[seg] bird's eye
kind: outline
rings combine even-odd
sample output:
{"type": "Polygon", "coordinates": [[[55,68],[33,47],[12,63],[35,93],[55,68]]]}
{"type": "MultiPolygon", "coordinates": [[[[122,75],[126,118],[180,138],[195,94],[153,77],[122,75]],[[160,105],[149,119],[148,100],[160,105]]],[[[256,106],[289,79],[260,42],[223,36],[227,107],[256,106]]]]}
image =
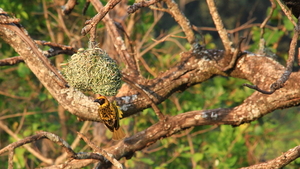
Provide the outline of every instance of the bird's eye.
{"type": "Polygon", "coordinates": [[[105,99],[101,99],[103,98],[99,99],[99,104],[102,105],[105,103],[105,99]]]}

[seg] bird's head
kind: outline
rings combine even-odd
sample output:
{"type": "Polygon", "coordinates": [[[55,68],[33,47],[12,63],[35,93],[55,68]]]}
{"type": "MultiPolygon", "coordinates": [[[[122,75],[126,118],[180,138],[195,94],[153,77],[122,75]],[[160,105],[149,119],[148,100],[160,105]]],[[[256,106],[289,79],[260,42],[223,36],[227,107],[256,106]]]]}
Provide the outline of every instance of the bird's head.
{"type": "Polygon", "coordinates": [[[105,104],[106,100],[107,99],[103,96],[101,96],[99,97],[93,101],[99,103],[101,105],[105,104]]]}

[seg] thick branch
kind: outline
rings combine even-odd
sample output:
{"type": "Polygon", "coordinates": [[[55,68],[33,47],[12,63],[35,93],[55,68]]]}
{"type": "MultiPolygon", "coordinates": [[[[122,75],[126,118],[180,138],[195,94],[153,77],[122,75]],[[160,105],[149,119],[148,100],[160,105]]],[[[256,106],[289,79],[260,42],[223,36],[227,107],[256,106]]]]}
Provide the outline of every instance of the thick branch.
{"type": "MultiPolygon", "coordinates": [[[[152,80],[139,79],[135,77],[135,82],[150,94],[152,100],[157,104],[159,104],[176,91],[185,89],[191,86],[202,82],[216,75],[221,75],[226,76],[226,74],[217,69],[215,60],[211,60],[208,58],[215,58],[219,64],[222,64],[223,51],[215,50],[206,50],[201,53],[195,54],[188,52],[182,54],[182,60],[176,65],[152,80]]],[[[57,99],[59,103],[71,113],[83,119],[95,121],[100,121],[97,112],[97,105],[93,103],[93,99],[86,97],[80,92],[72,88],[63,88],[55,80],[55,76],[52,71],[43,66],[37,56],[38,50],[29,50],[33,47],[27,44],[34,41],[23,41],[14,30],[19,28],[12,25],[4,25],[0,27],[0,36],[13,46],[18,53],[22,56],[27,64],[53,96],[57,99]]],[[[271,95],[267,96],[256,92],[251,96],[238,108],[237,115],[241,117],[241,123],[250,121],[258,118],[265,114],[277,109],[298,105],[300,101],[299,80],[299,73],[292,73],[285,86],[271,95]],[[248,111],[247,107],[251,107],[252,112],[248,111]]],[[[266,88],[276,80],[284,69],[280,64],[270,58],[258,56],[248,53],[239,59],[235,68],[229,75],[233,77],[246,79],[262,88],[266,88]]],[[[151,102],[136,90],[132,88],[130,89],[125,85],[120,89],[120,93],[117,101],[124,112],[124,117],[127,117],[151,106],[151,102]]]]}
{"type": "MultiPolygon", "coordinates": [[[[97,105],[94,103],[92,98],[88,98],[80,92],[73,88],[68,88],[63,85],[61,79],[57,76],[61,76],[56,69],[46,66],[50,64],[49,60],[42,54],[33,40],[21,29],[24,29],[12,23],[10,24],[1,23],[0,26],[0,37],[13,47],[20,55],[31,70],[37,77],[40,81],[48,90],[53,97],[66,109],[73,114],[83,119],[86,117],[96,120],[100,121],[100,119],[96,113],[89,113],[97,111],[97,105]]],[[[6,17],[8,16],[1,15],[1,17],[6,17]]]]}
{"type": "MultiPolygon", "coordinates": [[[[172,94],[178,90],[182,91],[189,87],[202,82],[217,75],[229,76],[239,78],[246,79],[256,85],[263,89],[267,89],[280,75],[285,68],[277,62],[267,57],[257,56],[251,53],[247,53],[240,58],[236,64],[236,67],[228,75],[216,68],[218,64],[223,64],[223,51],[219,50],[203,50],[202,52],[195,54],[191,52],[182,53],[181,61],[178,64],[161,74],[156,78],[151,80],[147,80],[143,78],[133,77],[135,81],[142,89],[148,93],[150,98],[157,104],[161,103],[172,94]]],[[[22,35],[29,39],[20,38],[20,33],[15,30],[20,28],[12,24],[1,24],[0,29],[0,36],[10,44],[24,59],[26,63],[52,95],[61,105],[71,113],[85,120],[100,121],[97,111],[97,105],[93,103],[93,99],[87,97],[75,89],[63,87],[59,85],[53,72],[44,66],[37,55],[41,55],[34,42],[26,35],[22,35]]],[[[300,76],[298,71],[292,74],[284,87],[278,90],[271,95],[266,95],[256,92],[248,98],[239,106],[234,109],[235,115],[239,117],[239,122],[231,125],[237,125],[241,123],[252,121],[264,115],[277,109],[289,107],[300,104],[300,94],[299,87],[300,76]]],[[[120,105],[124,113],[125,118],[151,106],[151,101],[146,97],[139,93],[136,89],[123,85],[117,98],[118,105],[120,105]]]]}
{"type": "MultiPolygon", "coordinates": [[[[167,71],[161,74],[156,78],[152,80],[144,80],[136,79],[136,82],[151,94],[152,100],[157,104],[159,104],[176,91],[180,90],[182,91],[191,86],[202,82],[216,75],[229,76],[239,78],[246,79],[252,83],[257,85],[261,88],[266,89],[279,77],[284,69],[284,67],[271,58],[258,56],[250,53],[244,55],[239,59],[235,68],[230,74],[226,74],[216,68],[216,63],[214,60],[210,60],[207,58],[214,58],[218,59],[222,58],[222,51],[213,50],[211,51],[205,51],[199,55],[188,52],[182,54],[182,59],[178,64],[167,71]]],[[[238,114],[249,114],[247,107],[253,107],[256,112],[256,118],[261,117],[261,114],[268,113],[274,110],[292,106],[300,102],[299,80],[299,72],[291,74],[290,79],[287,81],[285,86],[271,95],[267,96],[263,94],[256,92],[243,103],[238,114]]],[[[121,90],[117,101],[125,113],[124,116],[129,116],[137,111],[143,110],[146,107],[150,107],[151,102],[133,89],[129,89],[124,85],[124,91],[121,90]]],[[[217,62],[222,63],[222,59],[217,62]]]]}
{"type": "MultiPolygon", "coordinates": [[[[135,152],[143,149],[153,144],[157,141],[164,138],[194,126],[205,125],[212,125],[210,124],[218,125],[225,124],[236,125],[240,124],[240,117],[236,116],[238,109],[215,109],[207,111],[192,111],[176,115],[177,116],[170,116],[159,122],[151,126],[145,130],[137,133],[133,136],[126,138],[117,144],[113,146],[103,149],[108,153],[113,154],[115,159],[119,160],[123,157],[130,159],[135,152]]],[[[286,160],[290,162],[299,156],[298,148],[288,152],[283,156],[277,158],[287,157],[286,160]]],[[[68,167],[78,168],[75,162],[73,163],[72,161],[68,163],[68,167]]],[[[50,168],[58,168],[63,165],[57,165],[50,168]]],[[[90,162],[86,161],[86,165],[93,162],[92,159],[90,162]]]]}

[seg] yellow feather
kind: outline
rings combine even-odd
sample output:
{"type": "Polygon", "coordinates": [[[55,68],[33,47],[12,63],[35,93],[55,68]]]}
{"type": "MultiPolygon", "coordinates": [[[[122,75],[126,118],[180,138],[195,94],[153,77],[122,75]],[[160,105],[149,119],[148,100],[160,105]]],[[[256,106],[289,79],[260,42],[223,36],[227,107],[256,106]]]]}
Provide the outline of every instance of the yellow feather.
{"type": "Polygon", "coordinates": [[[113,132],[113,137],[111,137],[115,140],[119,140],[125,137],[125,134],[119,123],[119,119],[122,118],[122,112],[116,104],[115,102],[110,103],[105,96],[100,96],[94,101],[99,103],[98,113],[100,118],[105,125],[109,130],[113,132]]]}

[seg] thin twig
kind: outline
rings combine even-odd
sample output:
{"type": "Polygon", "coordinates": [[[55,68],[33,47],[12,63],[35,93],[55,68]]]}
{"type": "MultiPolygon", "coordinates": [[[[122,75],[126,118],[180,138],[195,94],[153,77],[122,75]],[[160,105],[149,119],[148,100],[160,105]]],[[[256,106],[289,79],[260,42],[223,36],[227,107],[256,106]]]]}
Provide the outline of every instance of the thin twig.
{"type": "Polygon", "coordinates": [[[25,114],[23,113],[18,113],[12,114],[1,116],[0,115],[0,120],[2,120],[10,118],[17,117],[25,115],[26,116],[35,114],[44,113],[51,113],[55,111],[54,109],[51,109],[46,111],[40,112],[26,112],[25,114]]]}
{"type": "Polygon", "coordinates": [[[119,169],[123,169],[123,167],[121,163],[117,160],[115,158],[114,159],[112,155],[107,153],[106,151],[102,149],[97,146],[92,142],[84,135],[78,132],[77,133],[79,136],[80,137],[92,148],[94,152],[98,153],[103,156],[108,160],[116,167],[119,169]]]}
{"type": "MultiPolygon", "coordinates": [[[[239,31],[243,31],[241,30],[252,28],[256,26],[261,26],[261,24],[259,23],[255,23],[251,24],[244,24],[236,28],[229,30],[226,31],[230,34],[233,34],[239,31]]],[[[214,27],[196,27],[197,30],[206,31],[216,31],[218,30],[214,27]]],[[[279,29],[282,27],[273,27],[269,25],[264,26],[272,30],[279,29]]]]}
{"type": "Polygon", "coordinates": [[[298,19],[298,25],[296,25],[293,37],[292,36],[292,40],[290,44],[288,60],[287,59],[287,64],[286,68],[284,72],[278,80],[270,86],[270,91],[266,91],[262,89],[255,85],[244,84],[244,86],[245,86],[258,91],[264,94],[271,94],[275,92],[277,90],[283,87],[285,82],[289,79],[289,77],[292,72],[293,65],[295,58],[295,53],[297,42],[299,36],[300,30],[300,19],[298,19]]]}
{"type": "Polygon", "coordinates": [[[90,2],[91,1],[87,0],[82,10],[82,14],[85,15],[88,8],[90,4],[90,2]]]}
{"type": "Polygon", "coordinates": [[[193,47],[194,49],[198,44],[198,39],[196,39],[195,35],[192,29],[191,24],[189,21],[180,10],[177,3],[175,1],[171,0],[164,0],[165,4],[166,3],[169,10],[169,12],[173,17],[175,20],[181,27],[186,36],[188,41],[193,47]]]}
{"type": "Polygon", "coordinates": [[[97,15],[96,15],[91,19],[85,23],[87,25],[82,29],[81,33],[84,37],[92,28],[93,27],[95,27],[105,16],[110,10],[114,8],[114,6],[118,4],[121,0],[109,0],[107,4],[102,8],[101,8],[100,12],[99,10],[97,15]]]}
{"type": "MultiPolygon", "coordinates": [[[[39,45],[52,47],[47,51],[43,51],[43,55],[48,58],[61,54],[72,55],[77,52],[77,49],[74,48],[70,46],[66,46],[61,44],[51,42],[36,40],[34,41],[39,45]]],[[[8,66],[17,64],[21,62],[24,62],[23,58],[20,56],[17,56],[13,57],[7,58],[0,60],[0,66],[8,66]]]]}
{"type": "Polygon", "coordinates": [[[271,4],[271,9],[268,15],[260,26],[261,30],[260,38],[263,38],[265,27],[267,23],[270,19],[272,17],[273,13],[276,8],[277,5],[276,4],[274,1],[275,0],[270,0],[271,4]]]}
{"type": "MultiPolygon", "coordinates": [[[[1,91],[0,90],[0,95],[2,95],[16,99],[26,100],[30,100],[31,99],[27,97],[23,97],[14,95],[1,91]]],[[[0,62],[0,67],[1,65],[1,60],[0,62]]],[[[10,62],[8,63],[13,63],[11,62],[10,62]]]]}
{"type": "Polygon", "coordinates": [[[282,0],[276,0],[277,2],[278,3],[285,14],[292,23],[294,26],[295,28],[297,25],[297,24],[294,20],[292,16],[291,11],[280,1],[282,0]]]}
{"type": "Polygon", "coordinates": [[[128,10],[127,8],[127,13],[131,14],[132,13],[133,13],[139,9],[140,8],[147,7],[156,3],[162,0],[150,0],[148,1],[141,1],[137,3],[132,4],[134,5],[129,6],[128,10]]]}
{"type": "Polygon", "coordinates": [[[96,46],[96,36],[97,32],[96,31],[96,26],[94,27],[92,27],[90,31],[89,46],[89,48],[95,48],[96,46]]]}
{"type": "Polygon", "coordinates": [[[221,39],[225,49],[226,53],[231,53],[231,47],[232,43],[229,39],[228,37],[228,33],[224,26],[224,25],[220,16],[217,10],[216,5],[214,1],[215,0],[206,0],[207,2],[210,13],[215,24],[221,39]]]}
{"type": "Polygon", "coordinates": [[[258,169],[275,168],[282,168],[291,162],[300,157],[300,146],[297,146],[293,148],[284,153],[278,157],[272,160],[262,163],[254,165],[248,167],[244,167],[240,169],[258,169]]]}
{"type": "MultiPolygon", "coordinates": [[[[85,121],[79,132],[81,133],[85,133],[89,130],[90,124],[93,123],[89,121],[85,121]]],[[[64,159],[66,158],[68,154],[66,152],[64,153],[60,156],[56,158],[55,163],[55,164],[59,164],[63,162],[64,159]]],[[[72,148],[70,149],[75,149],[78,145],[80,142],[80,137],[78,134],[77,136],[73,141],[70,147],[72,148]]]]}
{"type": "Polygon", "coordinates": [[[24,107],[23,114],[19,123],[18,127],[15,132],[16,136],[22,128],[24,123],[27,111],[27,108],[25,108],[24,107]]]}
{"type": "Polygon", "coordinates": [[[35,41],[38,45],[47,46],[48,46],[54,49],[60,49],[66,51],[70,51],[74,53],[78,52],[76,51],[78,50],[73,47],[69,46],[68,46],[61,44],[52,42],[39,40],[35,40],[35,41]]]}
{"type": "Polygon", "coordinates": [[[242,37],[239,42],[234,52],[231,60],[229,64],[229,65],[224,68],[223,67],[223,71],[226,71],[233,68],[235,66],[236,62],[239,57],[240,56],[244,53],[241,52],[241,46],[244,39],[247,39],[243,37],[242,37]]]}
{"type": "Polygon", "coordinates": [[[67,15],[71,13],[75,6],[76,4],[77,6],[77,0],[68,0],[66,4],[62,7],[63,9],[62,10],[64,15],[67,15]]]}
{"type": "Polygon", "coordinates": [[[51,30],[51,22],[49,18],[49,13],[47,5],[46,0],[42,0],[43,8],[43,12],[44,10],[43,14],[45,19],[46,26],[51,40],[54,41],[55,41],[55,38],[54,33],[52,28],[51,30]]]}
{"type": "MultiPolygon", "coordinates": [[[[126,65],[126,70],[135,75],[138,76],[139,74],[135,58],[133,57],[129,54],[123,39],[120,35],[116,26],[114,22],[110,17],[109,15],[106,15],[103,20],[106,26],[106,29],[115,46],[116,50],[121,58],[122,58],[126,65]]],[[[100,13],[103,8],[104,8],[100,1],[96,0],[90,0],[91,3],[99,13],[100,13]]]]}
{"type": "Polygon", "coordinates": [[[123,75],[122,78],[123,82],[124,81],[137,90],[141,92],[144,96],[145,97],[151,102],[151,106],[156,114],[160,120],[164,120],[165,118],[165,117],[154,102],[151,98],[149,93],[140,86],[140,85],[133,82],[129,79],[130,78],[124,77],[127,75],[123,75]]]}
{"type": "MultiPolygon", "coordinates": [[[[0,154],[1,154],[11,149],[11,147],[17,148],[15,147],[21,146],[23,145],[29,152],[40,160],[47,164],[53,164],[53,160],[45,157],[40,154],[28,145],[25,144],[33,141],[31,137],[27,137],[29,138],[25,140],[25,139],[22,140],[12,131],[1,121],[0,122],[0,128],[6,132],[8,134],[18,141],[9,145],[5,147],[0,150],[0,154]]],[[[33,137],[36,138],[37,140],[37,137],[33,137]]]]}

